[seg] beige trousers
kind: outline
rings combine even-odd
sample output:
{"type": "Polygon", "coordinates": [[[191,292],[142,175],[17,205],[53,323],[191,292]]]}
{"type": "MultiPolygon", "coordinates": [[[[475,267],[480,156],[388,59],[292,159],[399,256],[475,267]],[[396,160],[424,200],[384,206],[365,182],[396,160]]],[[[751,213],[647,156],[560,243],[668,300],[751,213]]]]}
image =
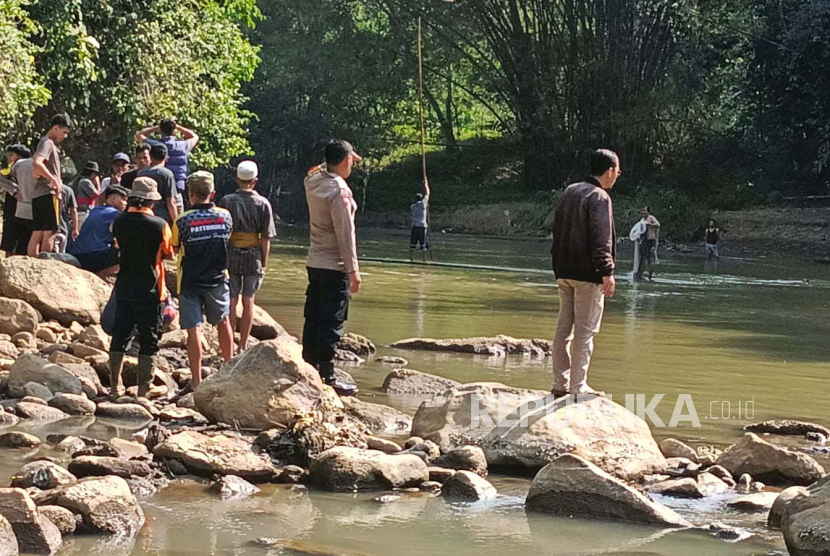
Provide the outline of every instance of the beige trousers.
{"type": "Polygon", "coordinates": [[[604,297],[601,284],[574,280],[561,280],[557,280],[560,304],[557,327],[553,344],[554,390],[579,394],[587,390],[587,374],[594,348],[593,337],[599,332],[604,308],[604,297]]]}

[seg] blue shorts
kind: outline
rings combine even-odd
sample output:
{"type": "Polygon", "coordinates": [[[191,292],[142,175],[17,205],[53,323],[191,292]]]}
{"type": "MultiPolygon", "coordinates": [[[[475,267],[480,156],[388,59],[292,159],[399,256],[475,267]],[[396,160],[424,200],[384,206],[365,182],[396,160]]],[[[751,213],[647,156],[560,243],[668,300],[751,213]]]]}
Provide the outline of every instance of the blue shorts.
{"type": "Polygon", "coordinates": [[[217,324],[230,315],[230,297],[228,284],[226,282],[212,289],[192,289],[181,293],[179,297],[179,304],[180,324],[181,328],[186,330],[200,326],[205,318],[211,324],[217,324]]]}

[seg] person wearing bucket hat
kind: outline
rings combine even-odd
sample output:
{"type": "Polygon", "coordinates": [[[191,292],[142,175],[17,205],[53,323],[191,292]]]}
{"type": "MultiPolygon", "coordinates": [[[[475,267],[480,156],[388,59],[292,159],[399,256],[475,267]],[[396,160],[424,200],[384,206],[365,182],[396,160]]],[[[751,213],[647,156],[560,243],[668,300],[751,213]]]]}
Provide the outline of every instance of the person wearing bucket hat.
{"type": "Polygon", "coordinates": [[[62,191],[61,157],[58,147],[68,136],[72,125],[69,115],[59,114],[52,118],[50,129],[40,141],[33,156],[33,175],[37,180],[32,196],[33,232],[29,245],[28,254],[36,258],[39,252],[52,252],[54,248],[54,236],[59,228],[59,201],[62,191]]]}
{"type": "Polygon", "coordinates": [[[350,294],[358,293],[361,283],[357,251],[354,219],[357,207],[350,189],[345,180],[351,175],[353,163],[361,160],[350,143],[342,140],[332,140],[325,146],[325,163],[313,169],[304,182],[310,217],[310,244],[307,263],[309,285],[306,293],[305,318],[303,333],[303,357],[308,363],[317,368],[324,382],[330,386],[341,396],[354,396],[358,388],[335,378],[334,365],[336,346],[344,332],[344,324],[348,317],[350,294]]]}
{"type": "Polygon", "coordinates": [[[153,210],[154,203],[161,199],[153,178],[137,177],[129,194],[127,212],[114,220],[112,228],[115,243],[120,250],[120,267],[115,288],[115,320],[110,348],[110,362],[111,398],[117,398],[123,393],[122,372],[125,352],[132,337],[134,328],[138,329],[140,347],[138,363],[138,397],[145,397],[149,391],[153,368],[152,357],[159,352],[159,341],[162,333],[164,301],[167,297],[163,260],[172,258],[172,231],[164,220],[155,216],[153,210]]]}

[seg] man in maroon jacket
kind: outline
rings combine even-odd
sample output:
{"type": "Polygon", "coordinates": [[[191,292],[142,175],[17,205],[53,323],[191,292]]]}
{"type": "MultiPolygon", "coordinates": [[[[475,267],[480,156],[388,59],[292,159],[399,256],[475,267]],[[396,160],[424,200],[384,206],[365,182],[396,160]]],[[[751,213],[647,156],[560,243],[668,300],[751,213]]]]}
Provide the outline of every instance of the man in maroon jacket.
{"type": "Polygon", "coordinates": [[[559,292],[560,307],[553,347],[554,355],[554,383],[552,392],[556,397],[591,394],[601,396],[605,393],[597,391],[587,386],[587,374],[593,351],[593,338],[599,331],[604,308],[604,298],[613,296],[615,289],[615,270],[616,240],[612,202],[608,192],[621,174],[619,158],[614,152],[602,149],[594,152],[591,157],[591,177],[582,182],[570,185],[565,191],[555,214],[553,232],[552,261],[559,292]]]}

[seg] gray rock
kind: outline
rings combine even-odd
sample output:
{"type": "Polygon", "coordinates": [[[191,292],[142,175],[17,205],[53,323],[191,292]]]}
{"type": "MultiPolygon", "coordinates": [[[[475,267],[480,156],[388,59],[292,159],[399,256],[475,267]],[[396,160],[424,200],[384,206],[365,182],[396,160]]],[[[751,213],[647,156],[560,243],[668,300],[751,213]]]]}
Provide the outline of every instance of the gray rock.
{"type": "Polygon", "coordinates": [[[116,437],[109,440],[108,444],[113,448],[123,457],[127,459],[137,458],[148,455],[149,451],[145,445],[139,443],[116,437]]]}
{"type": "Polygon", "coordinates": [[[763,440],[755,434],[747,433],[734,445],[725,450],[718,459],[718,464],[730,471],[734,475],[749,473],[754,478],[772,484],[785,484],[808,485],[823,477],[825,473],[824,468],[808,455],[773,445],[763,440]]]}
{"type": "Polygon", "coordinates": [[[18,556],[19,552],[18,547],[18,542],[11,524],[0,514],[0,556],[18,556]]]}
{"type": "Polygon", "coordinates": [[[215,474],[222,475],[235,475],[256,483],[270,481],[274,476],[275,470],[269,459],[253,452],[251,443],[242,439],[223,435],[209,436],[192,431],[186,431],[173,435],[154,449],[154,454],[160,457],[179,460],[193,473],[211,476],[215,474]]]}
{"type": "Polygon", "coordinates": [[[783,515],[787,506],[794,498],[807,492],[807,487],[795,486],[786,489],[779,494],[770,509],[767,522],[770,528],[780,528],[783,515]]]}
{"type": "Polygon", "coordinates": [[[404,446],[405,449],[410,449],[417,445],[424,443],[424,439],[418,436],[413,436],[405,441],[404,446]]]}
{"type": "Polygon", "coordinates": [[[11,427],[16,425],[19,421],[18,417],[9,413],[4,412],[0,412],[0,429],[11,427]]]}
{"type": "Polygon", "coordinates": [[[321,488],[334,492],[369,490],[386,490],[397,488],[416,487],[430,478],[426,464],[415,455],[388,455],[381,452],[347,447],[337,447],[323,453],[311,464],[309,477],[312,483],[321,488]]]}
{"type": "Polygon", "coordinates": [[[122,478],[114,476],[82,478],[75,483],[47,491],[38,495],[35,500],[38,505],[58,505],[82,516],[83,531],[114,535],[132,539],[144,524],[145,519],[144,514],[135,497],[132,493],[127,482],[122,478]]]}
{"type": "Polygon", "coordinates": [[[791,556],[825,556],[830,553],[830,476],[821,479],[809,487],[806,492],[795,497],[784,508],[781,521],[781,528],[787,549],[791,556]]]}
{"type": "Polygon", "coordinates": [[[533,358],[543,359],[552,353],[551,341],[545,340],[536,340],[518,339],[503,335],[492,338],[477,337],[464,339],[440,340],[421,338],[406,339],[394,343],[390,347],[397,349],[402,349],[483,355],[491,357],[503,357],[507,355],[520,355],[533,358]]]}
{"type": "Polygon", "coordinates": [[[79,517],[69,510],[59,506],[41,506],[39,509],[40,513],[55,525],[62,535],[72,535],[76,530],[79,523],[79,517]]]}
{"type": "Polygon", "coordinates": [[[275,481],[279,484],[291,484],[295,485],[304,483],[308,477],[308,472],[301,467],[294,465],[287,465],[282,471],[275,481]]]}
{"type": "Polygon", "coordinates": [[[485,478],[488,473],[488,467],[486,457],[482,449],[475,446],[464,446],[464,447],[453,450],[439,457],[432,462],[435,466],[458,470],[463,470],[470,471],[485,478]]]}
{"type": "Polygon", "coordinates": [[[28,463],[21,468],[12,478],[11,486],[15,488],[27,489],[33,487],[43,490],[47,490],[75,482],[78,478],[64,468],[52,462],[44,460],[40,460],[28,463]]]}
{"type": "Polygon", "coordinates": [[[740,490],[745,490],[747,491],[751,489],[752,481],[752,477],[748,473],[744,473],[740,475],[740,476],[737,482],[736,488],[740,490]]]}
{"type": "Polygon", "coordinates": [[[461,470],[449,477],[443,484],[441,492],[443,497],[451,499],[474,501],[496,498],[497,494],[496,488],[485,479],[478,475],[469,471],[461,470]]]}
{"type": "Polygon", "coordinates": [[[728,506],[734,509],[749,512],[768,512],[772,507],[775,501],[779,497],[779,493],[771,492],[760,492],[741,497],[728,503],[728,506]]]}
{"type": "Polygon", "coordinates": [[[33,382],[28,382],[23,387],[23,391],[24,397],[31,397],[38,398],[48,403],[53,397],[52,392],[45,386],[41,384],[33,382]]]}
{"type": "Polygon", "coordinates": [[[96,412],[96,416],[105,418],[109,418],[122,420],[149,421],[154,418],[151,412],[141,405],[133,403],[122,403],[102,402],[97,405],[96,412]]]}
{"type": "Polygon", "coordinates": [[[213,482],[209,488],[212,492],[216,492],[222,500],[235,499],[240,499],[250,497],[262,491],[259,488],[239,477],[230,475],[219,478],[213,482]]]}
{"type": "Polygon", "coordinates": [[[395,442],[373,436],[367,436],[366,439],[368,448],[372,450],[377,450],[389,454],[394,454],[403,450],[403,448],[395,442]]]}
{"type": "Polygon", "coordinates": [[[9,448],[36,448],[40,446],[41,442],[39,438],[30,434],[17,431],[9,432],[8,433],[0,434],[0,447],[9,448]]]}
{"type": "Polygon", "coordinates": [[[418,455],[428,463],[429,463],[437,459],[441,455],[441,451],[437,444],[429,440],[426,440],[422,442],[411,446],[405,449],[403,453],[410,453],[418,455]]]}
{"type": "Polygon", "coordinates": [[[15,411],[20,418],[29,419],[47,422],[63,420],[71,417],[59,409],[36,403],[26,402],[20,401],[15,407],[15,411]]]}
{"type": "Polygon", "coordinates": [[[704,497],[708,497],[728,492],[729,487],[726,483],[714,475],[708,472],[706,473],[702,473],[697,476],[697,484],[700,491],[704,497]]]}
{"type": "Polygon", "coordinates": [[[96,404],[83,395],[70,394],[60,393],[49,400],[49,405],[60,410],[69,415],[94,415],[96,410],[96,404]]]}
{"type": "Polygon", "coordinates": [[[24,553],[43,554],[53,555],[62,543],[60,531],[50,520],[40,514],[33,500],[24,490],[15,488],[0,488],[0,514],[10,523],[16,538],[19,551],[24,553]]]}
{"type": "Polygon", "coordinates": [[[565,516],[646,523],[665,527],[690,527],[689,523],[670,509],[656,502],[582,458],[571,454],[561,456],[543,468],[534,478],[526,503],[526,509],[565,516]]]}
{"type": "Polygon", "coordinates": [[[645,489],[647,493],[680,498],[686,498],[699,499],[705,497],[699,488],[697,481],[693,478],[680,478],[678,479],[672,479],[660,482],[647,486],[645,489]]]}
{"type": "Polygon", "coordinates": [[[158,418],[160,422],[165,423],[189,424],[196,425],[204,425],[208,424],[207,418],[200,413],[194,410],[181,407],[172,407],[164,409],[160,412],[158,418]]]}
{"type": "Polygon", "coordinates": [[[146,477],[152,474],[152,470],[149,465],[143,462],[112,457],[81,456],[74,459],[69,465],[69,471],[79,478],[103,476],[107,476],[112,475],[124,478],[137,477],[146,477]]]}
{"type": "Polygon", "coordinates": [[[346,333],[337,345],[337,349],[353,353],[364,358],[371,356],[377,352],[377,348],[370,340],[363,336],[352,333],[346,333]]]}
{"type": "Polygon", "coordinates": [[[0,333],[13,336],[19,332],[25,332],[34,333],[37,329],[39,321],[39,316],[36,310],[30,305],[24,301],[17,299],[10,299],[4,297],[0,299],[0,333]]]}
{"type": "Polygon", "coordinates": [[[383,364],[394,365],[400,367],[405,367],[408,365],[408,361],[402,357],[388,356],[384,356],[380,358],[379,357],[378,361],[383,364]]]}
{"type": "Polygon", "coordinates": [[[808,433],[813,432],[820,433],[826,437],[830,437],[830,430],[826,427],[812,423],[793,420],[772,420],[759,423],[754,423],[744,427],[744,431],[759,434],[767,433],[771,434],[784,435],[804,436],[808,433]]]}
{"type": "Polygon", "coordinates": [[[83,393],[82,385],[76,376],[66,369],[34,355],[26,354],[20,356],[10,368],[8,387],[9,392],[12,397],[20,398],[26,395],[24,388],[27,383],[34,382],[42,385],[48,388],[50,392],[54,394],[62,392],[66,393],[79,394],[83,393]]]}
{"type": "Polygon", "coordinates": [[[678,457],[685,458],[695,463],[698,463],[698,457],[695,450],[681,441],[673,438],[667,438],[660,443],[660,450],[666,458],[671,458],[678,457]]]}
{"type": "Polygon", "coordinates": [[[461,384],[453,380],[409,369],[396,369],[387,376],[382,387],[383,391],[389,394],[396,395],[429,396],[442,394],[447,391],[461,387],[461,384]]]}
{"type": "Polygon", "coordinates": [[[398,434],[409,433],[412,423],[412,417],[388,406],[366,402],[353,397],[342,398],[348,415],[364,425],[374,434],[398,434]]]}
{"type": "Polygon", "coordinates": [[[429,479],[430,482],[437,482],[441,484],[445,482],[456,473],[456,470],[439,467],[430,466],[428,467],[429,479]]]}
{"type": "Polygon", "coordinates": [[[34,396],[26,396],[21,399],[15,405],[15,411],[17,410],[17,406],[19,403],[23,403],[43,406],[47,408],[48,404],[44,399],[34,396]]]}

